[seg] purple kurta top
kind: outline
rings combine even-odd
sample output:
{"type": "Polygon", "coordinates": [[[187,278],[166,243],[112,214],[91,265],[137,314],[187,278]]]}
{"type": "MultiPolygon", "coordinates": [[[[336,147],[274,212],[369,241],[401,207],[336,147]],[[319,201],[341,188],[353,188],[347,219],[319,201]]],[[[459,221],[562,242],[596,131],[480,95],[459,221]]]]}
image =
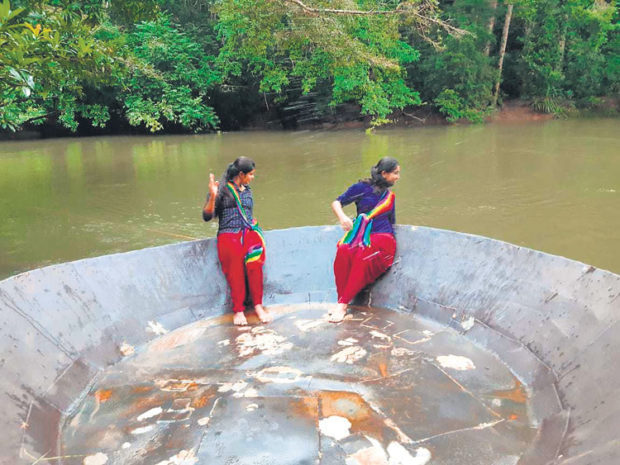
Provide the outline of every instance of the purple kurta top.
{"type": "MultiPolygon", "coordinates": [[[[349,187],[346,191],[336,199],[344,206],[355,202],[357,209],[357,215],[370,212],[379,202],[382,198],[382,194],[375,194],[372,186],[365,182],[359,182],[349,187]]],[[[393,225],[395,222],[395,203],[390,211],[373,219],[372,233],[387,233],[394,234],[393,225]]]]}

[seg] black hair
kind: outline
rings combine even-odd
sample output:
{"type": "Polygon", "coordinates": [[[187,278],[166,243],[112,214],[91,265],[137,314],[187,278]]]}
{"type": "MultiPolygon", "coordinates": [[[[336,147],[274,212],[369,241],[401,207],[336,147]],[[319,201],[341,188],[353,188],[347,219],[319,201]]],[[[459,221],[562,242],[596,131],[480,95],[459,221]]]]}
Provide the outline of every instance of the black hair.
{"type": "Polygon", "coordinates": [[[400,163],[395,158],[389,157],[383,157],[370,169],[370,177],[362,180],[361,181],[371,185],[376,193],[383,193],[387,188],[391,187],[392,183],[390,183],[383,177],[382,172],[390,173],[396,170],[400,163]]]}
{"type": "Polygon", "coordinates": [[[225,185],[241,173],[247,174],[255,169],[255,162],[251,159],[242,155],[232,163],[229,164],[226,170],[223,174],[219,182],[219,189],[215,204],[216,210],[223,197],[232,195],[225,185]]]}

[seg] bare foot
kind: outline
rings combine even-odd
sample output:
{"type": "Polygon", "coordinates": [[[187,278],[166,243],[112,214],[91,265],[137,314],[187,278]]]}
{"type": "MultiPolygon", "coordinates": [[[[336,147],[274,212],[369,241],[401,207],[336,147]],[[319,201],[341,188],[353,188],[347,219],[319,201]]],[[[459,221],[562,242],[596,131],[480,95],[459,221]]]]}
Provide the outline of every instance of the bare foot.
{"type": "Polygon", "coordinates": [[[247,320],[243,312],[239,311],[241,312],[235,312],[233,317],[233,321],[234,325],[239,326],[244,326],[248,324],[247,320]]]}
{"type": "Polygon", "coordinates": [[[265,324],[270,322],[273,320],[273,316],[261,305],[260,304],[255,306],[255,311],[260,321],[265,324]]]}
{"type": "Polygon", "coordinates": [[[343,321],[347,311],[347,304],[339,303],[336,307],[335,309],[331,310],[328,314],[329,319],[328,317],[329,322],[336,323],[343,321]]]}

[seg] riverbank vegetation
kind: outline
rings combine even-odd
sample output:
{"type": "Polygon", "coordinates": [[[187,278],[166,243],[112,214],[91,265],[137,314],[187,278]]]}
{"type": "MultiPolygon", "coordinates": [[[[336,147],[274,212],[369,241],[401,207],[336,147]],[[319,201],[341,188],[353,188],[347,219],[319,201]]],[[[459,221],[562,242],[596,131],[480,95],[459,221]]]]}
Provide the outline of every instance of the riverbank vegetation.
{"type": "Polygon", "coordinates": [[[238,129],[274,121],[278,127],[293,128],[328,120],[367,119],[371,125],[385,124],[397,111],[417,119],[421,111],[439,113],[449,121],[481,121],[507,99],[526,99],[536,111],[557,114],[600,106],[610,100],[617,101],[620,78],[620,44],[616,0],[417,0],[108,0],[0,0],[0,132],[42,128],[51,133],[76,132],[83,134],[111,132],[197,132],[238,129]]]}

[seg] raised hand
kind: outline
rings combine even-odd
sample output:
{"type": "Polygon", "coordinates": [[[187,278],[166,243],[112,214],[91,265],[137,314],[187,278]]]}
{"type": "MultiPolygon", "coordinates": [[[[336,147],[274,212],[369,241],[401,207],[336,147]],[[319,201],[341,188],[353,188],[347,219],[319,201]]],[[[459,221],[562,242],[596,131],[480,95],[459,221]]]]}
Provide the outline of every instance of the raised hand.
{"type": "Polygon", "coordinates": [[[219,186],[219,181],[215,181],[214,175],[210,172],[209,179],[209,190],[210,194],[214,199],[216,195],[217,197],[219,186]]]}

